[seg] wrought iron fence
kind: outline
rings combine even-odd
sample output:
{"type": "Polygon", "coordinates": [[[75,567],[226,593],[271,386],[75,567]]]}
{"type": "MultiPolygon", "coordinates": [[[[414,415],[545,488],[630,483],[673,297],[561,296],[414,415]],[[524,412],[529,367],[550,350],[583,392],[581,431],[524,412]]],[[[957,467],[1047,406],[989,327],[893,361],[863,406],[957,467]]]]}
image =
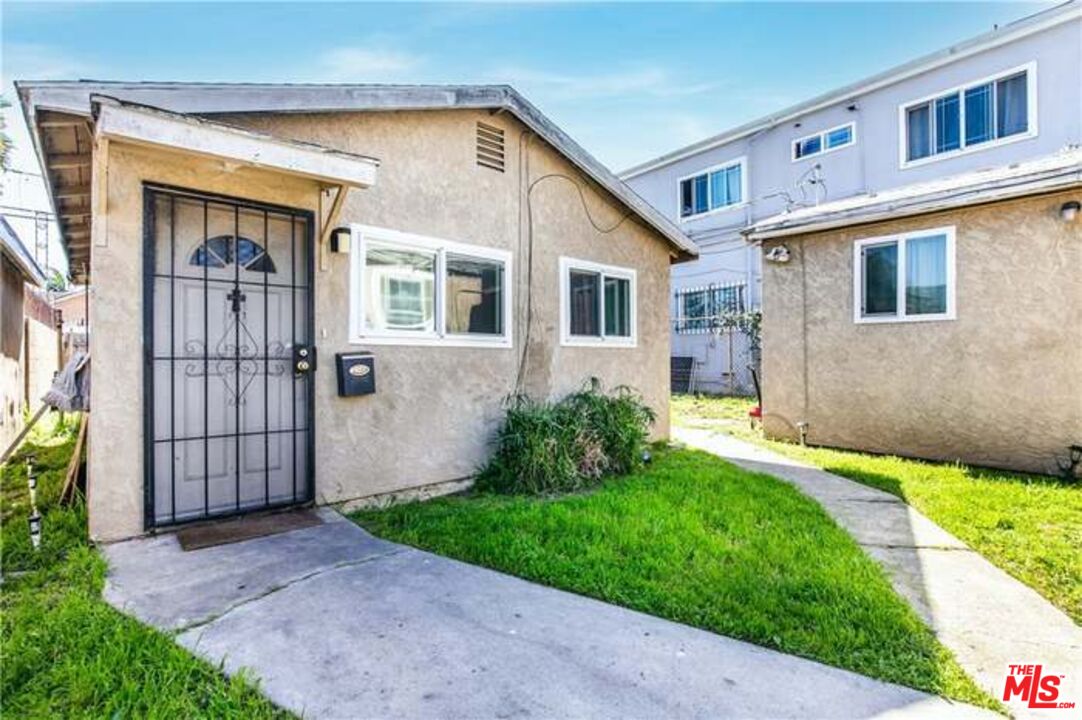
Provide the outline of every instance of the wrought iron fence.
{"type": "Polygon", "coordinates": [[[679,334],[707,333],[721,328],[725,317],[745,312],[746,308],[746,285],[742,283],[730,283],[678,289],[675,294],[675,305],[673,315],[675,332],[679,334]]]}

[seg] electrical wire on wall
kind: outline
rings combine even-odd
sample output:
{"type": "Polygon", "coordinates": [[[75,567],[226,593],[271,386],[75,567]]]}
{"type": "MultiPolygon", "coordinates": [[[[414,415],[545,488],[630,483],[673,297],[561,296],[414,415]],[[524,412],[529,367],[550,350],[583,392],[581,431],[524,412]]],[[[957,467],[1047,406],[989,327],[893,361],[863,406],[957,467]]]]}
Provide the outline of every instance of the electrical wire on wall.
{"type": "Polygon", "coordinates": [[[613,224],[607,227],[598,223],[591,213],[581,183],[567,174],[555,172],[543,175],[534,180],[529,181],[529,140],[527,140],[525,150],[525,177],[529,182],[525,193],[527,269],[526,282],[526,314],[524,335],[515,384],[515,395],[520,394],[526,370],[533,320],[533,304],[532,300],[533,282],[534,237],[532,201],[532,193],[537,186],[544,182],[552,180],[560,180],[570,183],[577,193],[585,215],[590,224],[599,235],[608,235],[619,229],[631,216],[631,212],[626,212],[613,224]]]}

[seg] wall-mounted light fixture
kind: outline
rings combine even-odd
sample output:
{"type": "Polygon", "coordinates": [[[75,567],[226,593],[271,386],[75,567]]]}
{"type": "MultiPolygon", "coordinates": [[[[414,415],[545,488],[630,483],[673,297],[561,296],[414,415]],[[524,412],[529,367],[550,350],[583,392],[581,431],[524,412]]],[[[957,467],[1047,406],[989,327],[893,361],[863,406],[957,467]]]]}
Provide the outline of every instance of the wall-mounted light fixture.
{"type": "Polygon", "coordinates": [[[339,253],[348,254],[350,250],[351,229],[347,227],[338,227],[333,230],[330,235],[330,251],[333,253],[339,253]]]}
{"type": "Polygon", "coordinates": [[[1063,203],[1060,209],[1060,216],[1063,221],[1069,223],[1074,222],[1077,217],[1082,206],[1079,201],[1072,201],[1074,200],[1063,203]]]}
{"type": "Polygon", "coordinates": [[[784,245],[778,245],[769,249],[765,254],[765,258],[768,262],[777,263],[787,263],[790,259],[790,254],[788,248],[784,245]]]}

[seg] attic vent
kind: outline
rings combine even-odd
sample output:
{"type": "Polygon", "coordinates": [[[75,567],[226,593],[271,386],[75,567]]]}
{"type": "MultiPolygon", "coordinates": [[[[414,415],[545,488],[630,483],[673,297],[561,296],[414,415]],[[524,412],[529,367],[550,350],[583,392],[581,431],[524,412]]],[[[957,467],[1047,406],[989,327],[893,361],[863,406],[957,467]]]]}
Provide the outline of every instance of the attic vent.
{"type": "Polygon", "coordinates": [[[481,122],[477,122],[476,157],[477,165],[504,172],[505,168],[505,149],[504,130],[481,122]]]}

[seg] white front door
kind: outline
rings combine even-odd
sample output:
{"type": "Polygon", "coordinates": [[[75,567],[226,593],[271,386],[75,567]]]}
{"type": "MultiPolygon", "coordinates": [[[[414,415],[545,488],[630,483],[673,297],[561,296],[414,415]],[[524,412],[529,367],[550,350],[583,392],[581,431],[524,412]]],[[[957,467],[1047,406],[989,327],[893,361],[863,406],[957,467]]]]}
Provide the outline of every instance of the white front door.
{"type": "Polygon", "coordinates": [[[149,323],[152,334],[148,459],[147,526],[158,526],[303,502],[311,500],[311,459],[312,399],[310,374],[297,369],[302,354],[311,360],[311,217],[305,212],[148,187],[146,198],[148,266],[153,268],[149,323]]]}

